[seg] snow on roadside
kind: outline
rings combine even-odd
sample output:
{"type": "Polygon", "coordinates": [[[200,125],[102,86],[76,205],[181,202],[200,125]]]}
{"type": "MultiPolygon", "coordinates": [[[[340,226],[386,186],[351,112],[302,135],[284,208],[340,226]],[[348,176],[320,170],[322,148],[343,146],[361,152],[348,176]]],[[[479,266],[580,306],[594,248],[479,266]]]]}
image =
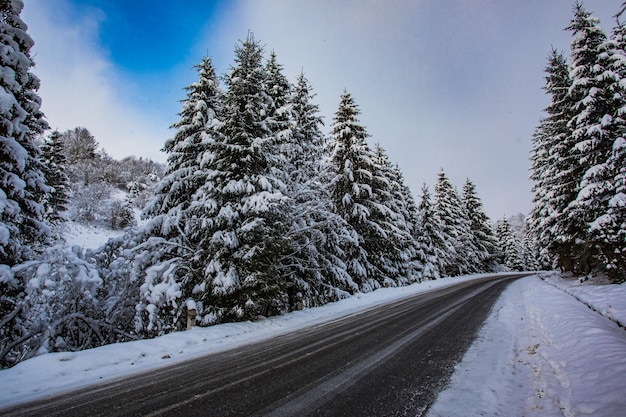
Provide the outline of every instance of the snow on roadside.
{"type": "MultiPolygon", "coordinates": [[[[626,332],[614,323],[598,314],[565,292],[533,276],[516,281],[507,288],[495,306],[476,340],[456,368],[449,386],[440,395],[428,413],[428,417],[471,416],[563,416],[570,417],[582,415],[612,417],[626,414],[626,388],[622,382],[626,371],[626,332]]],[[[626,301],[621,301],[622,308],[626,301]]]]}
{"type": "Polygon", "coordinates": [[[558,273],[545,273],[540,276],[551,284],[573,296],[585,304],[592,309],[617,323],[622,327],[626,327],[626,283],[620,284],[608,284],[598,285],[593,281],[588,280],[582,282],[578,279],[564,278],[558,273]]]}
{"type": "Polygon", "coordinates": [[[107,380],[111,380],[190,359],[197,356],[232,348],[359,312],[377,305],[412,295],[490,275],[483,274],[430,281],[405,287],[380,289],[371,293],[361,294],[317,308],[307,309],[255,322],[231,323],[173,333],[153,339],[114,344],[79,352],[66,352],[45,354],[23,362],[10,369],[0,370],[0,408],[52,395],[107,380]]]}

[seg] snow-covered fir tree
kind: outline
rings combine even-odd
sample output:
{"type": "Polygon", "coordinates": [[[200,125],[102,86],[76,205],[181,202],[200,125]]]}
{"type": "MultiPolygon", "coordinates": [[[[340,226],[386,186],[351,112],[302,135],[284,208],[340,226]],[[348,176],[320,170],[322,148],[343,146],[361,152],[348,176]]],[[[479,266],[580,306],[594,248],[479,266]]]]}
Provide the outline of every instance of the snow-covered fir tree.
{"type": "Polygon", "coordinates": [[[290,302],[286,278],[276,270],[285,246],[284,236],[289,229],[288,212],[291,202],[287,195],[282,168],[285,163],[277,133],[271,128],[275,121],[269,116],[273,101],[267,90],[268,74],[263,62],[263,48],[250,34],[236,50],[235,63],[225,80],[227,88],[223,106],[223,122],[219,130],[220,140],[208,143],[211,160],[207,167],[210,171],[207,181],[197,192],[202,214],[197,217],[197,227],[208,227],[212,231],[199,240],[202,256],[206,261],[201,282],[196,284],[195,297],[204,304],[204,319],[206,323],[230,319],[243,320],[262,315],[278,314],[288,310],[290,302]]]}
{"type": "Polygon", "coordinates": [[[521,245],[521,241],[515,231],[511,227],[509,221],[505,218],[504,218],[498,222],[496,229],[496,235],[501,253],[501,263],[512,270],[517,271],[522,271],[526,269],[525,267],[521,245]]]}
{"type": "Polygon", "coordinates": [[[599,108],[592,107],[603,106],[605,97],[595,97],[596,94],[605,95],[603,88],[598,84],[595,72],[599,63],[599,48],[607,39],[599,24],[598,20],[579,3],[575,5],[574,17],[568,29],[573,33],[573,40],[571,44],[571,59],[569,74],[572,83],[568,93],[570,102],[572,103],[571,118],[568,125],[573,131],[567,142],[569,163],[561,173],[566,179],[560,190],[569,202],[556,225],[558,248],[558,263],[566,269],[578,273],[588,273],[591,267],[590,261],[594,251],[593,245],[588,236],[588,227],[589,221],[588,212],[575,202],[581,190],[583,179],[587,169],[598,161],[598,155],[592,148],[597,144],[602,132],[600,120],[597,119],[599,113],[605,113],[599,108]]]}
{"type": "Polygon", "coordinates": [[[349,264],[349,270],[364,291],[370,291],[382,285],[396,285],[404,280],[399,246],[393,240],[399,238],[394,235],[396,228],[394,224],[397,214],[386,205],[392,198],[389,180],[383,176],[381,168],[376,162],[376,156],[367,143],[368,135],[364,126],[359,123],[358,116],[360,112],[353,98],[348,92],[343,92],[331,131],[331,146],[333,150],[330,159],[330,191],[336,212],[343,217],[354,230],[358,238],[359,252],[346,254],[349,264]]]}
{"type": "Polygon", "coordinates": [[[287,157],[293,171],[290,172],[291,180],[294,184],[303,183],[312,178],[319,180],[326,167],[329,150],[326,139],[321,130],[324,123],[320,114],[319,106],[313,103],[315,96],[313,88],[303,72],[298,75],[291,99],[293,125],[291,145],[287,157]]]}
{"type": "Polygon", "coordinates": [[[558,244],[556,237],[556,225],[570,202],[568,194],[563,192],[568,181],[568,177],[564,173],[566,169],[572,162],[567,145],[571,134],[571,130],[568,125],[570,119],[571,107],[568,93],[571,83],[569,76],[567,59],[560,53],[553,49],[548,59],[548,64],[546,68],[546,83],[544,89],[550,97],[550,103],[545,110],[546,116],[542,119],[533,136],[533,148],[531,154],[531,173],[530,177],[533,181],[534,205],[529,216],[529,230],[534,236],[545,264],[551,264],[558,244]]]}
{"type": "Polygon", "coordinates": [[[396,198],[401,215],[406,221],[408,230],[411,236],[411,240],[409,250],[409,275],[410,281],[416,280],[420,281],[433,279],[430,268],[427,248],[418,240],[420,218],[419,220],[419,210],[412,192],[406,182],[400,167],[396,164],[394,170],[397,184],[394,190],[396,198]]]}
{"type": "Polygon", "coordinates": [[[455,276],[475,272],[475,269],[470,260],[475,256],[477,250],[471,237],[470,225],[467,213],[458,192],[447,177],[443,169],[439,172],[435,188],[434,208],[441,223],[442,227],[442,234],[446,243],[446,249],[447,257],[444,269],[445,276],[455,276]]]}
{"type": "Polygon", "coordinates": [[[41,158],[44,165],[47,183],[50,188],[45,199],[46,216],[51,223],[59,223],[65,219],[65,211],[68,209],[70,200],[70,188],[69,179],[66,173],[67,161],[63,147],[63,141],[60,133],[55,129],[44,142],[41,146],[41,158]]]}
{"type": "Polygon", "coordinates": [[[206,205],[204,191],[198,191],[202,187],[206,187],[211,174],[210,165],[214,162],[210,146],[217,141],[223,95],[211,59],[206,56],[196,68],[199,79],[186,88],[187,97],[182,103],[179,121],[172,126],[177,131],[173,138],[165,143],[164,150],[169,154],[164,177],[156,188],[154,196],[144,209],[143,216],[150,220],[142,231],[145,241],[138,246],[135,267],[141,270],[146,269],[144,282],[140,290],[141,298],[137,308],[137,325],[139,330],[158,334],[173,328],[179,328],[183,325],[180,319],[185,312],[180,300],[192,297],[195,287],[203,278],[207,253],[201,250],[201,242],[213,234],[212,225],[204,220],[205,211],[215,209],[206,205]]]}
{"type": "Polygon", "coordinates": [[[43,165],[40,160],[40,151],[35,141],[36,137],[42,135],[47,126],[40,108],[41,100],[37,94],[40,84],[39,79],[31,72],[34,62],[30,54],[34,42],[27,32],[27,25],[19,18],[24,4],[19,0],[1,0],[0,5],[0,45],[2,52],[0,56],[0,100],[0,366],[9,366],[20,360],[24,353],[21,346],[38,332],[30,328],[27,322],[27,304],[25,298],[26,281],[17,277],[11,267],[34,257],[35,248],[48,241],[50,229],[44,217],[44,200],[49,188],[46,184],[43,165]]]}
{"type": "Polygon", "coordinates": [[[322,121],[318,106],[312,102],[314,95],[306,77],[301,73],[298,77],[290,102],[293,126],[289,135],[282,135],[290,140],[283,142],[288,176],[287,192],[292,201],[289,216],[291,226],[287,234],[288,251],[282,256],[280,265],[281,273],[291,277],[295,285],[295,290],[301,293],[304,306],[310,306],[322,304],[358,290],[358,285],[352,280],[343,257],[355,244],[351,230],[343,218],[335,213],[324,178],[328,168],[327,153],[324,136],[321,131],[322,121]]]}
{"type": "Polygon", "coordinates": [[[449,259],[448,247],[443,232],[443,227],[433,206],[430,192],[427,185],[423,183],[422,190],[422,195],[418,209],[418,220],[415,232],[415,237],[418,243],[419,247],[425,254],[425,260],[422,273],[423,279],[437,279],[443,276],[445,272],[445,267],[449,259]]]}
{"type": "MultiPolygon", "coordinates": [[[[291,102],[292,94],[292,85],[284,74],[282,66],[277,59],[276,53],[272,51],[266,66],[267,75],[266,88],[270,101],[267,115],[270,121],[270,129],[276,135],[284,154],[287,153],[292,146],[293,124],[294,119],[293,110],[293,106],[291,102]]],[[[288,175],[288,169],[286,169],[285,175],[288,175]]]]}
{"type": "Polygon", "coordinates": [[[471,260],[472,268],[473,272],[484,272],[491,271],[495,265],[496,243],[495,236],[488,217],[483,210],[482,203],[476,191],[476,187],[471,180],[467,179],[463,188],[462,201],[468,216],[471,235],[470,238],[476,250],[471,260]]]}
{"type": "Polygon", "coordinates": [[[30,54],[34,42],[27,32],[27,25],[19,18],[24,4],[19,0],[3,0],[0,4],[0,42],[3,52],[0,56],[0,91],[2,95],[0,102],[0,264],[14,265],[29,257],[32,246],[39,242],[45,241],[49,228],[44,220],[44,209],[42,202],[48,190],[43,172],[44,168],[39,158],[40,152],[35,140],[48,126],[40,109],[41,99],[37,94],[40,84],[39,79],[31,72],[34,62],[30,54]]]}
{"type": "Polygon", "coordinates": [[[388,276],[390,265],[384,264],[385,259],[378,258],[380,252],[386,250],[386,238],[385,229],[379,222],[389,221],[390,215],[388,208],[378,202],[373,192],[377,187],[375,181],[385,181],[374,177],[378,171],[374,161],[374,155],[367,143],[368,135],[364,126],[359,123],[358,116],[360,112],[350,93],[343,91],[338,109],[335,114],[329,144],[333,150],[330,159],[330,192],[336,213],[343,217],[354,231],[359,244],[350,253],[346,253],[346,260],[350,274],[363,291],[371,291],[383,285],[385,281],[391,284],[394,277],[388,276]]]}
{"type": "Polygon", "coordinates": [[[546,261],[546,259],[542,256],[540,248],[534,235],[527,226],[521,239],[521,251],[525,270],[533,270],[531,271],[549,269],[550,265],[546,261]]]}
{"type": "Polygon", "coordinates": [[[418,249],[412,233],[411,215],[408,210],[408,198],[413,198],[404,194],[409,190],[403,185],[396,169],[391,163],[385,151],[380,144],[376,144],[374,151],[377,170],[375,174],[377,188],[373,190],[378,203],[382,204],[388,209],[387,218],[379,222],[387,237],[387,249],[380,254],[385,258],[381,264],[387,268],[388,274],[396,283],[405,285],[412,282],[418,281],[421,268],[420,260],[418,258],[418,249]]]}
{"type": "MultiPolygon", "coordinates": [[[[168,155],[165,175],[155,192],[155,196],[144,209],[144,217],[152,217],[167,214],[171,217],[176,217],[180,218],[180,214],[173,213],[186,210],[192,202],[192,197],[197,190],[206,180],[207,174],[204,170],[200,169],[202,158],[211,158],[206,152],[209,142],[215,140],[215,131],[219,124],[219,114],[221,110],[222,92],[210,57],[205,57],[200,64],[194,67],[198,73],[199,77],[198,81],[186,87],[187,97],[183,102],[179,121],[171,126],[177,130],[173,138],[166,141],[163,149],[168,155]]],[[[164,234],[169,234],[170,230],[166,230],[164,234]]],[[[175,227],[172,223],[167,227],[175,227]]]]}
{"type": "Polygon", "coordinates": [[[557,267],[579,274],[602,270],[618,281],[625,262],[623,238],[624,211],[623,194],[619,189],[622,183],[618,179],[623,168],[622,146],[626,129],[623,114],[625,92],[623,87],[625,55],[623,37],[624,28],[619,22],[609,39],[600,27],[599,21],[578,2],[574,9],[574,16],[568,28],[574,36],[571,45],[571,63],[565,72],[566,60],[562,55],[552,52],[546,72],[546,90],[551,97],[551,104],[546,108],[547,117],[542,120],[535,133],[532,156],[531,178],[535,183],[533,187],[535,206],[530,216],[529,231],[538,242],[541,266],[545,265],[547,259],[554,257],[557,267]]]}
{"type": "Polygon", "coordinates": [[[626,27],[619,23],[613,32],[612,37],[599,47],[598,64],[594,67],[598,91],[592,91],[593,100],[588,98],[584,112],[588,119],[586,123],[589,139],[580,145],[579,151],[590,154],[583,178],[580,191],[575,202],[580,211],[584,211],[589,223],[589,239],[593,244],[594,268],[603,269],[613,278],[619,280],[626,279],[626,220],[626,187],[624,182],[626,167],[625,153],[626,121],[623,113],[626,106],[626,38],[626,27]]]}

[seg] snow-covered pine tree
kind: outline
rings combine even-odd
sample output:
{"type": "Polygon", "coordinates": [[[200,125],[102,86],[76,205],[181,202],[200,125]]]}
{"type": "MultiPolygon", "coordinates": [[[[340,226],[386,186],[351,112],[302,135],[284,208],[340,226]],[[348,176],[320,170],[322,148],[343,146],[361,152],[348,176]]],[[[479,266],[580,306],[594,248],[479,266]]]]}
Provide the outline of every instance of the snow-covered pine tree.
{"type": "Polygon", "coordinates": [[[64,213],[68,209],[70,201],[70,188],[69,179],[66,173],[67,160],[63,148],[64,144],[60,133],[55,129],[41,146],[41,158],[44,165],[47,183],[50,188],[45,199],[46,216],[51,223],[57,224],[65,220],[64,213]]]}
{"type": "Polygon", "coordinates": [[[319,106],[311,101],[316,97],[308,80],[302,71],[298,76],[291,100],[292,110],[294,121],[292,144],[290,151],[287,155],[289,162],[292,166],[291,181],[297,184],[302,184],[313,178],[318,182],[324,171],[329,153],[326,139],[321,131],[321,127],[324,123],[319,113],[319,106]]]}
{"type": "Polygon", "coordinates": [[[463,188],[462,201],[467,213],[471,234],[471,239],[476,250],[474,257],[471,261],[472,265],[472,269],[476,272],[487,272],[492,271],[495,265],[496,243],[495,236],[488,217],[485,213],[480,199],[477,194],[475,186],[471,180],[467,179],[463,188]]]}
{"type": "Polygon", "coordinates": [[[442,227],[442,234],[446,242],[447,250],[449,256],[445,265],[445,274],[449,276],[456,276],[470,273],[475,271],[470,261],[476,254],[476,249],[472,241],[469,220],[467,216],[467,212],[456,189],[447,177],[443,169],[440,170],[435,187],[435,197],[434,208],[441,223],[442,227]]]}
{"type": "MultiPolygon", "coordinates": [[[[143,216],[147,218],[167,214],[171,217],[181,218],[180,212],[185,210],[192,204],[192,197],[201,185],[205,183],[207,174],[204,170],[200,169],[202,158],[212,158],[207,152],[208,142],[214,141],[216,136],[215,129],[220,126],[219,118],[223,93],[220,86],[210,57],[205,57],[199,65],[194,66],[200,78],[186,88],[187,96],[182,102],[182,109],[179,114],[180,120],[171,126],[177,130],[173,138],[166,141],[163,149],[168,155],[166,169],[163,178],[157,187],[154,198],[149,202],[144,210],[143,216]]],[[[164,230],[165,235],[171,234],[171,230],[164,230]]],[[[168,227],[174,227],[173,223],[168,223],[168,227]]]]}
{"type": "Polygon", "coordinates": [[[576,273],[588,273],[592,267],[594,244],[590,241],[588,233],[589,221],[588,211],[575,202],[582,188],[585,173],[601,159],[601,152],[597,150],[605,148],[602,137],[605,132],[602,125],[603,116],[607,113],[603,107],[607,96],[603,83],[598,83],[596,71],[599,64],[599,48],[606,42],[606,36],[599,24],[599,20],[586,11],[581,3],[577,3],[574,10],[574,17],[567,29],[571,31],[574,38],[571,44],[571,60],[569,75],[572,83],[568,93],[569,99],[573,106],[570,114],[572,118],[567,125],[573,130],[566,145],[570,153],[566,157],[569,162],[561,173],[566,179],[557,192],[565,197],[569,204],[561,214],[555,226],[556,232],[556,244],[559,266],[576,273]]]}
{"type": "MultiPolygon", "coordinates": [[[[276,54],[273,50],[266,65],[267,77],[266,84],[267,94],[271,100],[269,104],[268,113],[268,118],[270,121],[270,129],[276,137],[284,153],[288,152],[292,146],[294,141],[292,140],[294,115],[293,114],[293,106],[291,102],[292,94],[292,86],[283,72],[283,68],[278,62],[276,54]]],[[[284,175],[290,175],[286,171],[284,175]]],[[[288,163],[288,159],[283,162],[288,163]]]]}
{"type": "Polygon", "coordinates": [[[379,222],[387,237],[387,250],[379,254],[382,266],[387,268],[388,276],[393,277],[394,284],[405,285],[419,280],[419,274],[421,267],[417,258],[418,254],[417,246],[412,233],[412,226],[407,206],[407,198],[413,197],[403,195],[408,189],[404,187],[398,174],[398,170],[391,163],[385,151],[380,144],[376,144],[374,151],[377,170],[375,177],[379,180],[373,184],[379,186],[373,190],[378,203],[382,204],[388,209],[387,218],[379,222]]]}
{"type": "Polygon", "coordinates": [[[26,322],[26,304],[24,300],[25,281],[15,277],[12,267],[32,257],[33,248],[48,240],[50,229],[44,217],[44,207],[42,203],[49,189],[45,181],[44,168],[39,158],[40,152],[34,138],[42,135],[47,126],[40,108],[41,100],[37,93],[41,81],[30,71],[35,64],[29,52],[34,43],[27,33],[27,25],[19,18],[24,4],[19,0],[1,0],[0,6],[0,99],[0,364],[7,365],[6,356],[33,335],[26,322]]]}
{"type": "Polygon", "coordinates": [[[30,250],[36,243],[45,241],[49,228],[44,220],[44,210],[42,202],[48,189],[45,180],[42,163],[39,159],[40,153],[35,138],[43,133],[48,126],[40,109],[41,99],[37,94],[40,84],[39,79],[31,72],[34,62],[29,53],[34,43],[27,31],[27,26],[20,17],[24,2],[17,0],[1,0],[0,5],[0,42],[3,52],[0,56],[0,158],[0,264],[14,265],[29,257],[30,250]]]}
{"type": "Polygon", "coordinates": [[[199,188],[212,185],[209,181],[213,159],[210,146],[220,139],[217,131],[221,126],[220,117],[223,95],[211,59],[206,57],[195,68],[198,72],[198,81],[186,87],[187,97],[182,103],[179,121],[172,126],[176,131],[174,137],[165,143],[164,150],[169,154],[164,176],[156,188],[155,194],[141,215],[149,221],[141,231],[142,237],[128,237],[132,241],[138,241],[134,266],[146,276],[140,290],[140,299],[137,306],[137,330],[153,334],[159,334],[172,329],[181,329],[184,325],[184,301],[193,296],[197,285],[203,281],[206,259],[205,247],[201,246],[202,241],[210,238],[213,233],[212,225],[205,217],[205,211],[216,210],[206,199],[206,191],[199,188]]]}
{"type": "Polygon", "coordinates": [[[545,261],[542,256],[536,239],[534,235],[527,226],[522,237],[521,244],[523,258],[523,262],[525,269],[531,271],[549,268],[549,265],[545,265],[545,261]]]}
{"type": "Polygon", "coordinates": [[[345,90],[334,118],[329,145],[332,149],[329,168],[330,182],[329,188],[335,211],[347,222],[354,231],[358,245],[345,254],[349,272],[362,291],[371,291],[381,286],[385,280],[393,280],[371,259],[379,253],[386,250],[386,236],[384,230],[377,221],[388,218],[388,209],[383,205],[378,203],[373,193],[376,168],[373,160],[374,156],[366,141],[368,135],[364,126],[359,123],[358,116],[360,112],[351,95],[345,90]]]}
{"type": "Polygon", "coordinates": [[[507,219],[503,218],[498,224],[496,228],[496,235],[501,253],[501,260],[504,265],[514,271],[523,271],[525,268],[521,246],[521,241],[511,227],[507,219]]]}
{"type": "Polygon", "coordinates": [[[430,193],[428,186],[424,183],[422,187],[422,195],[418,209],[418,221],[415,233],[415,237],[418,243],[419,247],[425,254],[425,260],[422,273],[422,279],[427,280],[439,279],[445,272],[445,266],[449,261],[450,254],[448,248],[443,232],[443,227],[433,206],[430,193]]]}
{"type": "Polygon", "coordinates": [[[413,195],[405,180],[404,176],[397,163],[395,166],[395,173],[397,180],[398,187],[395,191],[396,199],[399,203],[400,210],[403,218],[406,220],[408,229],[411,236],[411,242],[409,254],[409,280],[412,282],[432,279],[429,272],[424,269],[428,267],[427,249],[417,239],[419,228],[419,211],[413,195]]]}
{"type": "Polygon", "coordinates": [[[284,157],[281,152],[279,139],[271,127],[275,122],[269,115],[273,101],[267,90],[268,74],[263,62],[263,48],[250,34],[235,51],[235,64],[224,81],[228,87],[223,106],[223,122],[219,130],[221,138],[208,144],[211,160],[207,167],[210,171],[207,181],[198,191],[199,213],[197,217],[198,227],[209,227],[212,233],[204,235],[198,244],[205,263],[203,281],[196,286],[196,297],[205,305],[204,320],[208,323],[229,319],[240,320],[281,313],[289,309],[289,297],[286,278],[278,272],[277,268],[285,243],[284,236],[289,229],[288,212],[291,201],[285,193],[286,186],[283,181],[284,157]]]}
{"type": "Polygon", "coordinates": [[[293,127],[289,136],[282,135],[290,140],[284,144],[288,177],[287,192],[292,201],[289,216],[291,226],[287,234],[287,253],[281,257],[280,269],[282,274],[289,276],[295,285],[294,290],[301,293],[304,306],[320,305],[337,299],[358,290],[358,286],[352,279],[342,258],[347,249],[354,244],[353,237],[345,220],[334,212],[328,191],[323,178],[327,170],[327,165],[325,140],[321,128],[323,123],[317,105],[312,103],[314,96],[309,83],[302,72],[298,77],[290,102],[293,127]]]}
{"type": "Polygon", "coordinates": [[[579,151],[590,153],[589,166],[584,174],[580,192],[575,203],[579,211],[584,212],[589,223],[589,240],[593,243],[594,255],[593,267],[607,272],[614,279],[620,281],[626,280],[626,197],[624,179],[626,168],[624,156],[625,151],[626,123],[624,112],[626,105],[626,55],[625,26],[618,23],[612,34],[611,39],[600,45],[598,63],[594,68],[596,75],[595,80],[599,90],[593,92],[593,99],[586,102],[585,116],[587,117],[587,142],[581,143],[579,151]]]}
{"type": "Polygon", "coordinates": [[[529,230],[537,241],[543,265],[548,267],[557,253],[560,243],[556,236],[557,225],[570,201],[571,193],[567,192],[570,179],[566,174],[572,161],[569,147],[571,132],[568,124],[572,107],[569,100],[569,91],[571,84],[568,68],[568,63],[562,54],[553,49],[550,54],[546,70],[546,83],[544,89],[550,97],[550,103],[545,110],[546,116],[542,119],[533,136],[533,148],[531,154],[531,173],[530,177],[533,182],[534,204],[528,219],[529,230]]]}

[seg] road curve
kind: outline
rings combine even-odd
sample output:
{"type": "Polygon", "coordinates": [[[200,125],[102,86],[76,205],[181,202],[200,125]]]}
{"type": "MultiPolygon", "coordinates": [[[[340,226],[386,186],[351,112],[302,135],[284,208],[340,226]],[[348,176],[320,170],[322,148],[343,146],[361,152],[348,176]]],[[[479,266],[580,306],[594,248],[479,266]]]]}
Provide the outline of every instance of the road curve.
{"type": "Polygon", "coordinates": [[[504,288],[520,275],[500,276],[462,282],[457,285],[413,296],[291,333],[229,351],[217,353],[147,373],[0,411],[1,415],[18,416],[326,416],[366,416],[423,415],[451,375],[455,364],[460,360],[504,288]]]}

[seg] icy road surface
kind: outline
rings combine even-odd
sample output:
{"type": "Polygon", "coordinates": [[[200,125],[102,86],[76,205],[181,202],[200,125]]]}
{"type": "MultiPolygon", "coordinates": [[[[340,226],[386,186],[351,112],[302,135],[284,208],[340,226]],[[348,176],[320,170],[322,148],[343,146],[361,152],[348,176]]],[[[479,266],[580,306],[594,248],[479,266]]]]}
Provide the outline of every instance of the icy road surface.
{"type": "Polygon", "coordinates": [[[407,415],[419,415],[431,404],[470,344],[504,288],[519,275],[511,277],[497,276],[461,282],[456,285],[404,298],[249,345],[202,357],[147,373],[91,387],[59,397],[6,410],[10,415],[85,416],[105,415],[110,416],[196,416],[253,415],[274,416],[407,415]]]}

